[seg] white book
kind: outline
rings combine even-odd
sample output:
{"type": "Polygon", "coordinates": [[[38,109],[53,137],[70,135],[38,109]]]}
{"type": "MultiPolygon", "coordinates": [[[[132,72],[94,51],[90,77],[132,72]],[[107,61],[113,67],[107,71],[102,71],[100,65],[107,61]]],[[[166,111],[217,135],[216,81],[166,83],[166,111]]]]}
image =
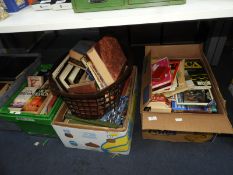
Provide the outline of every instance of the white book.
{"type": "Polygon", "coordinates": [[[70,84],[74,84],[75,77],[76,77],[80,69],[79,67],[75,67],[72,71],[69,77],[68,76],[68,80],[70,84]]]}
{"type": "Polygon", "coordinates": [[[60,81],[67,90],[69,87],[69,86],[65,80],[68,75],[74,66],[70,64],[67,64],[67,65],[61,74],[60,73],[59,79],[60,81]]]}
{"type": "Polygon", "coordinates": [[[57,81],[56,78],[62,69],[69,58],[69,55],[67,55],[63,60],[53,72],[52,75],[52,77],[60,90],[64,90],[62,88],[57,81]]]}

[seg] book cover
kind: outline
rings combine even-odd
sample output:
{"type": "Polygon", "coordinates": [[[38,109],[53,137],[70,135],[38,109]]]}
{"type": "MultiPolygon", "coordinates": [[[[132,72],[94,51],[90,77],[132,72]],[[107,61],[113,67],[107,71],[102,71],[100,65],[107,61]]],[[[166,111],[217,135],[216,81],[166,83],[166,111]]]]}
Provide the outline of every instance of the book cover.
{"type": "Polygon", "coordinates": [[[39,114],[42,110],[49,99],[52,95],[49,88],[49,85],[48,80],[41,88],[37,89],[33,95],[31,97],[25,104],[22,109],[22,112],[25,112],[39,114]]]}
{"type": "Polygon", "coordinates": [[[87,53],[90,48],[96,43],[92,41],[82,40],[80,41],[69,51],[69,55],[70,57],[75,59],[81,61],[82,57],[84,57],[87,53]]]}
{"type": "Polygon", "coordinates": [[[126,64],[127,59],[126,58],[120,45],[116,39],[112,37],[106,37],[108,36],[104,37],[93,46],[87,53],[88,56],[95,68],[99,73],[108,87],[110,85],[113,83],[118,79],[126,64]]]}
{"type": "Polygon", "coordinates": [[[171,102],[172,106],[172,111],[175,112],[182,112],[197,113],[216,113],[217,111],[216,103],[212,105],[205,106],[189,105],[177,105],[176,101],[173,101],[171,102]]]}
{"type": "Polygon", "coordinates": [[[212,100],[213,102],[213,97],[210,89],[196,89],[198,90],[192,89],[194,90],[189,90],[176,94],[176,101],[177,105],[199,105],[204,106],[208,105],[212,100]]]}
{"type": "Polygon", "coordinates": [[[44,77],[42,76],[29,76],[27,77],[28,87],[35,87],[40,88],[44,83],[44,77]]]}
{"type": "Polygon", "coordinates": [[[152,90],[155,91],[165,87],[171,85],[172,79],[171,73],[171,69],[169,63],[169,61],[167,57],[160,59],[156,62],[157,63],[152,64],[152,90]]]}
{"type": "Polygon", "coordinates": [[[11,104],[8,109],[11,111],[14,111],[12,112],[17,111],[15,112],[21,111],[21,110],[26,103],[32,96],[37,89],[37,87],[25,87],[14,100],[11,104]]]}
{"type": "Polygon", "coordinates": [[[200,60],[195,59],[197,60],[186,59],[185,62],[185,70],[188,75],[192,81],[193,81],[194,85],[193,89],[207,89],[211,88],[211,83],[208,75],[205,69],[200,60]]]}
{"type": "Polygon", "coordinates": [[[169,60],[169,63],[171,71],[172,81],[171,79],[172,83],[173,83],[173,82],[176,78],[177,73],[179,68],[180,62],[180,60],[169,60]]]}
{"type": "Polygon", "coordinates": [[[73,67],[73,65],[69,64],[67,64],[64,68],[59,76],[60,83],[61,83],[64,88],[65,86],[65,89],[68,89],[69,87],[69,83],[68,85],[67,81],[65,81],[66,78],[71,71],[73,67]]]}
{"type": "Polygon", "coordinates": [[[77,84],[71,85],[70,84],[70,89],[69,87],[68,92],[77,93],[92,93],[97,92],[96,85],[95,86],[95,81],[84,81],[82,82],[77,84]]]}
{"type": "Polygon", "coordinates": [[[71,84],[75,84],[74,81],[75,77],[76,77],[80,70],[80,68],[79,67],[75,67],[71,72],[71,73],[68,78],[69,83],[71,84]]]}
{"type": "Polygon", "coordinates": [[[52,77],[55,82],[60,90],[63,90],[62,86],[60,85],[59,78],[58,77],[61,72],[66,64],[67,60],[68,62],[69,56],[66,56],[62,61],[53,72],[52,75],[52,77]]]}
{"type": "Polygon", "coordinates": [[[171,111],[171,102],[162,94],[155,94],[153,95],[152,95],[150,100],[148,104],[147,104],[145,109],[144,110],[148,111],[155,112],[170,113],[171,111]]]}

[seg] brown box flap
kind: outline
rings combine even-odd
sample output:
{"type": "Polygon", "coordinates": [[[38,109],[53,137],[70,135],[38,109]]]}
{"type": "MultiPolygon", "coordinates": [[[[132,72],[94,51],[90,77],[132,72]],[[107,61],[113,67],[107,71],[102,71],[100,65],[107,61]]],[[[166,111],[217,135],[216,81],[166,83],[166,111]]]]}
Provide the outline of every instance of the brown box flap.
{"type": "Polygon", "coordinates": [[[142,130],[150,130],[154,129],[159,130],[180,131],[189,132],[198,132],[217,133],[222,133],[233,134],[233,130],[228,118],[220,114],[196,114],[182,113],[164,114],[145,112],[143,112],[142,123],[142,130]]]}

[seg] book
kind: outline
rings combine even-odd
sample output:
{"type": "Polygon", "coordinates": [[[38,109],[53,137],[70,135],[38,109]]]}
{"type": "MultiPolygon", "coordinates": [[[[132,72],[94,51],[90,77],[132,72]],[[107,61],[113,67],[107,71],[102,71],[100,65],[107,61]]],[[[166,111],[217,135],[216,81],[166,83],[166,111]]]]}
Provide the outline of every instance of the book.
{"type": "Polygon", "coordinates": [[[217,111],[216,103],[214,104],[213,104],[206,106],[189,105],[177,105],[176,101],[172,101],[171,103],[172,107],[172,111],[174,112],[178,112],[178,113],[182,112],[197,113],[216,113],[217,111]]]}
{"type": "Polygon", "coordinates": [[[51,99],[52,94],[49,88],[49,85],[48,80],[41,88],[37,89],[31,97],[25,104],[22,108],[22,112],[32,113],[36,114],[40,114],[40,113],[46,104],[49,99],[51,99]]]}
{"type": "Polygon", "coordinates": [[[171,70],[172,82],[176,79],[176,76],[179,68],[180,62],[180,60],[169,60],[170,70],[171,70]]]}
{"type": "Polygon", "coordinates": [[[207,73],[204,67],[199,59],[186,59],[185,62],[185,66],[186,76],[189,76],[192,81],[193,81],[194,85],[193,89],[210,89],[211,87],[211,82],[207,73]]]}
{"type": "Polygon", "coordinates": [[[117,80],[124,69],[127,60],[120,45],[117,40],[116,38],[105,36],[107,37],[104,37],[95,44],[87,53],[88,56],[96,70],[100,75],[103,79],[106,85],[108,86],[112,84],[117,80]]]}
{"type": "Polygon", "coordinates": [[[151,99],[144,109],[146,111],[156,112],[163,113],[171,113],[171,102],[162,94],[156,94],[152,95],[151,99]]]}
{"type": "Polygon", "coordinates": [[[79,67],[75,67],[72,71],[69,77],[68,76],[68,80],[70,84],[74,84],[74,80],[78,73],[79,73],[80,69],[79,67]]]}
{"type": "Polygon", "coordinates": [[[55,82],[60,90],[64,90],[63,89],[59,83],[57,76],[58,76],[65,65],[69,58],[69,55],[67,55],[57,67],[53,72],[52,75],[52,77],[55,82]]]}
{"type": "Polygon", "coordinates": [[[57,96],[53,96],[53,97],[50,101],[47,107],[47,114],[50,112],[55,103],[57,99],[57,96]]]}
{"type": "Polygon", "coordinates": [[[178,93],[183,92],[192,88],[194,85],[193,81],[188,77],[185,75],[185,71],[184,67],[185,63],[185,59],[181,59],[183,60],[180,60],[180,63],[176,74],[177,82],[177,87],[172,91],[168,91],[163,93],[166,97],[170,97],[178,93]]]}
{"type": "Polygon", "coordinates": [[[107,87],[107,86],[104,81],[100,74],[98,72],[90,61],[87,61],[89,60],[85,57],[81,59],[83,60],[82,61],[86,66],[90,72],[88,73],[92,73],[91,74],[94,78],[100,90],[101,90],[107,87]]]}
{"type": "Polygon", "coordinates": [[[27,77],[28,87],[36,87],[40,88],[44,83],[44,77],[42,76],[29,76],[27,77]]]}
{"type": "Polygon", "coordinates": [[[169,65],[169,61],[167,57],[164,58],[160,59],[155,62],[157,63],[152,64],[152,91],[154,92],[160,89],[165,88],[171,86],[172,78],[171,73],[171,69],[169,65]]]}
{"type": "Polygon", "coordinates": [[[68,90],[68,92],[75,93],[92,93],[97,92],[96,85],[95,86],[95,81],[91,81],[87,80],[89,81],[84,81],[80,83],[72,85],[71,84],[68,90]]]}
{"type": "Polygon", "coordinates": [[[60,83],[61,83],[64,88],[65,86],[66,91],[69,87],[69,85],[65,80],[68,75],[71,71],[73,67],[74,66],[68,63],[65,67],[62,72],[59,76],[60,83]]]}
{"type": "Polygon", "coordinates": [[[213,100],[213,96],[210,89],[191,89],[193,90],[189,90],[176,94],[176,101],[177,105],[196,105],[205,106],[212,102],[213,100]]]}
{"type": "Polygon", "coordinates": [[[36,87],[25,87],[18,95],[10,105],[8,109],[11,111],[9,112],[19,112],[21,111],[23,107],[32,96],[38,88],[36,87]]]}
{"type": "Polygon", "coordinates": [[[54,97],[52,94],[48,96],[44,105],[42,106],[44,106],[42,110],[40,112],[41,115],[48,114],[49,113],[48,108],[49,104],[54,97]]]}
{"type": "Polygon", "coordinates": [[[82,58],[86,55],[88,51],[95,43],[96,42],[84,40],[80,40],[69,52],[69,55],[70,57],[75,59],[81,61],[82,58]]]}

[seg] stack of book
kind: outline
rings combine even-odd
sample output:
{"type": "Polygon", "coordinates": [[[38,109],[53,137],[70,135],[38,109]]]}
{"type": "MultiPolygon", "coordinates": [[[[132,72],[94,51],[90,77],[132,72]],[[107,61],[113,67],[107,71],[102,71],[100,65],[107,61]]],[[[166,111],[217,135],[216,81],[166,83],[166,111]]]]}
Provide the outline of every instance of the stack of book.
{"type": "Polygon", "coordinates": [[[27,86],[23,88],[13,101],[8,108],[11,114],[12,113],[18,114],[23,113],[29,113],[45,115],[49,113],[51,110],[57,99],[57,97],[52,94],[49,87],[48,78],[48,72],[41,72],[41,71],[36,73],[36,75],[30,76],[28,76],[27,82],[27,86]]]}
{"type": "Polygon", "coordinates": [[[96,43],[89,41],[81,41],[76,44],[70,51],[68,55],[57,67],[52,73],[52,77],[60,90],[63,90],[69,93],[80,93],[78,94],[87,93],[94,93],[105,88],[114,83],[125,69],[126,65],[126,58],[122,50],[120,45],[116,39],[112,37],[104,37],[96,43]]]}
{"type": "Polygon", "coordinates": [[[172,112],[188,112],[213,113],[217,112],[216,102],[213,97],[211,90],[212,85],[208,75],[200,59],[168,59],[166,56],[165,58],[153,60],[151,65],[152,75],[151,79],[152,81],[152,96],[150,101],[145,109],[156,112],[163,112],[167,113],[172,112]]]}
{"type": "Polygon", "coordinates": [[[126,116],[128,109],[129,102],[130,96],[134,95],[132,94],[132,90],[133,91],[137,75],[137,71],[135,67],[132,72],[130,77],[127,80],[124,86],[120,99],[120,101],[117,107],[116,108],[111,110],[102,116],[101,118],[93,120],[83,119],[77,117],[72,114],[71,111],[68,110],[64,117],[64,123],[69,124],[74,124],[89,125],[101,127],[116,128],[124,127],[123,126],[124,121],[125,123],[126,116]]]}

